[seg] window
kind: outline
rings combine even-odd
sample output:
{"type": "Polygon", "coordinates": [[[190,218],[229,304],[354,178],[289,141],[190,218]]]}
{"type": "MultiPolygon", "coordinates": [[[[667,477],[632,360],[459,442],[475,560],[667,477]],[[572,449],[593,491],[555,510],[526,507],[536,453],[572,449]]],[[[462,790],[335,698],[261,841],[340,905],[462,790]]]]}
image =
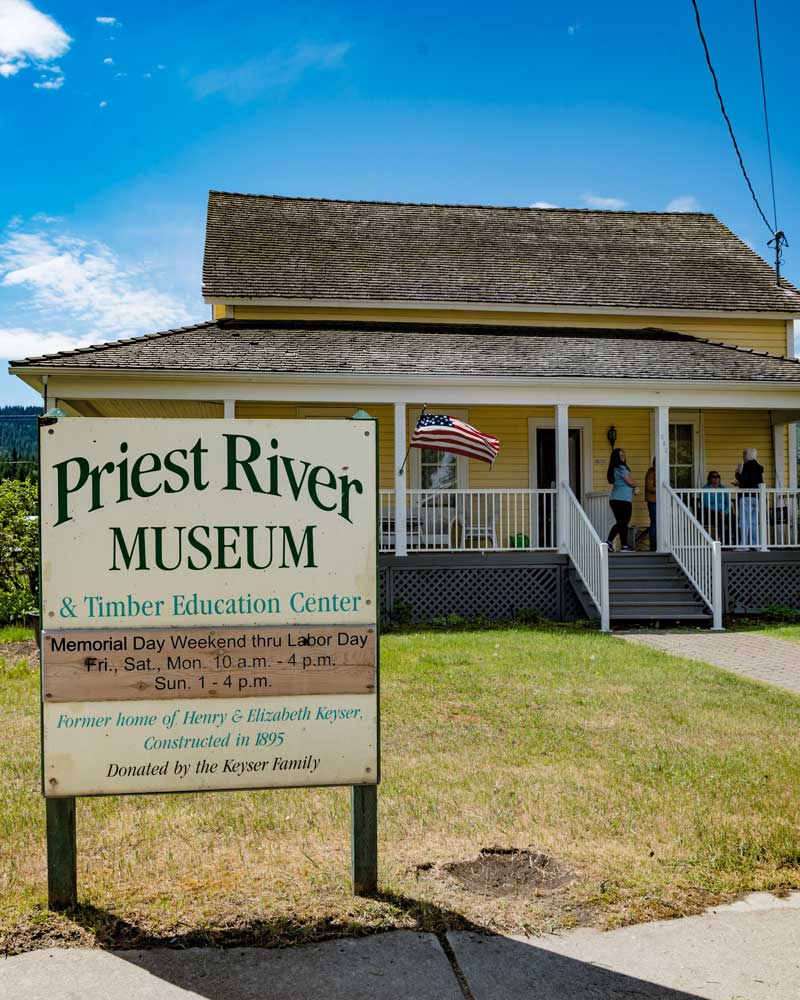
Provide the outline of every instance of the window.
{"type": "Polygon", "coordinates": [[[694,425],[690,423],[670,423],[669,428],[669,449],[670,483],[673,488],[680,489],[692,488],[694,484],[694,425]]]}
{"type": "MultiPolygon", "coordinates": [[[[417,449],[412,449],[413,463],[411,467],[412,481],[415,488],[426,490],[455,490],[467,487],[467,459],[453,454],[431,449],[417,449]]],[[[445,413],[467,423],[468,416],[466,410],[442,406],[429,406],[428,413],[445,413]]],[[[407,433],[411,434],[418,415],[418,411],[413,414],[407,433]]]]}
{"type": "Polygon", "coordinates": [[[421,489],[438,490],[456,489],[458,485],[457,455],[423,448],[420,452],[420,485],[421,489]]]}

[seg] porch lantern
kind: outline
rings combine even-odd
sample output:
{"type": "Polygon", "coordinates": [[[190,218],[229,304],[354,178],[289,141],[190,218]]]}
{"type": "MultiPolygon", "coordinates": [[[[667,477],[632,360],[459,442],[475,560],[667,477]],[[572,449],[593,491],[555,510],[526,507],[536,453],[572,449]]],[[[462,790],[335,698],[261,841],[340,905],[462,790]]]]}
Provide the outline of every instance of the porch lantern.
{"type": "Polygon", "coordinates": [[[617,437],[617,431],[613,423],[609,428],[607,432],[607,438],[609,442],[612,449],[614,448],[617,437]]]}

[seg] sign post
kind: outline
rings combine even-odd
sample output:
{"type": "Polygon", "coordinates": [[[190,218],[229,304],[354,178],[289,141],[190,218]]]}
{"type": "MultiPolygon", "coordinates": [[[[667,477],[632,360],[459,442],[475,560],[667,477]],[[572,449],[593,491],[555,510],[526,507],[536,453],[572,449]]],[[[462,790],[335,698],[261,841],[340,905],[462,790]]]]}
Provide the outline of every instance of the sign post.
{"type": "Polygon", "coordinates": [[[353,886],[356,893],[374,892],[377,885],[377,784],[379,780],[376,423],[360,413],[357,420],[140,420],[118,419],[42,420],[40,440],[42,559],[42,781],[47,803],[49,901],[53,908],[77,903],[75,801],[77,796],[333,785],[351,785],[353,886]]]}

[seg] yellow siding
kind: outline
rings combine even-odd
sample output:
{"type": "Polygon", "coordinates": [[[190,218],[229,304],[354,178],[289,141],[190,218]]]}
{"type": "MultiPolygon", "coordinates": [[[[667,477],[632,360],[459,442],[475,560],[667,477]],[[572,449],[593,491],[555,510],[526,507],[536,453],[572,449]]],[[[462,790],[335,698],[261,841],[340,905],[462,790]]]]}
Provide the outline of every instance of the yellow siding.
{"type": "Polygon", "coordinates": [[[660,314],[644,315],[622,314],[594,315],[559,313],[540,313],[492,311],[355,308],[346,309],[329,307],[303,308],[257,306],[234,306],[235,318],[252,319],[338,320],[376,322],[414,322],[538,326],[636,329],[646,327],[658,327],[781,355],[786,355],[786,327],[783,319],[741,319],[722,316],[688,317],[660,314]]]}
{"type": "Polygon", "coordinates": [[[743,448],[752,447],[758,449],[758,459],[765,469],[764,477],[767,485],[774,485],[774,461],[772,432],[769,413],[765,411],[705,410],[703,414],[705,443],[705,467],[707,472],[713,469],[720,472],[723,483],[734,484],[734,471],[742,459],[743,448]]]}
{"type": "Polygon", "coordinates": [[[154,418],[222,418],[224,410],[222,402],[212,402],[181,400],[148,399],[144,400],[130,399],[93,399],[91,400],[65,400],[66,403],[84,416],[154,418]]]}
{"type": "Polygon", "coordinates": [[[337,415],[348,416],[360,408],[367,410],[378,422],[379,436],[379,487],[392,488],[394,484],[393,460],[394,456],[394,422],[393,407],[388,405],[364,404],[354,404],[346,406],[329,405],[313,403],[303,404],[236,401],[236,417],[243,419],[294,419],[310,409],[317,410],[322,415],[337,415]]]}

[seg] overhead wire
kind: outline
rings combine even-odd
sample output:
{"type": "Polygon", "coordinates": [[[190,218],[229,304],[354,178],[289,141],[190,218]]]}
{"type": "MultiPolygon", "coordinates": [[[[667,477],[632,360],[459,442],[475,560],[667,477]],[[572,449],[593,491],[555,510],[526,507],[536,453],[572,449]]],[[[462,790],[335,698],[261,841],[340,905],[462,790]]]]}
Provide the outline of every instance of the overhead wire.
{"type": "Polygon", "coordinates": [[[770,177],[774,225],[774,234],[778,231],[776,199],[773,164],[767,102],[763,61],[757,0],[754,0],[754,15],[762,94],[770,177]]]}
{"type": "Polygon", "coordinates": [[[703,30],[697,0],[691,0],[695,15],[699,35],[704,51],[707,64],[711,74],[721,111],[725,121],[739,162],[740,168],[758,212],[768,229],[772,238],[776,238],[777,225],[773,226],[769,221],[760,204],[746,169],[741,151],[735,135],[731,121],[726,109],[719,85],[718,79],[712,63],[708,45],[703,30]]]}

